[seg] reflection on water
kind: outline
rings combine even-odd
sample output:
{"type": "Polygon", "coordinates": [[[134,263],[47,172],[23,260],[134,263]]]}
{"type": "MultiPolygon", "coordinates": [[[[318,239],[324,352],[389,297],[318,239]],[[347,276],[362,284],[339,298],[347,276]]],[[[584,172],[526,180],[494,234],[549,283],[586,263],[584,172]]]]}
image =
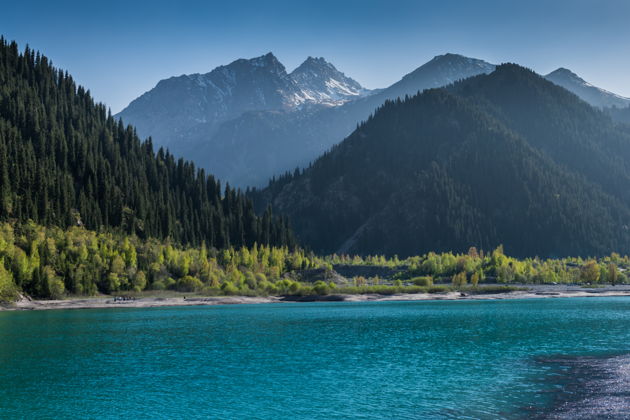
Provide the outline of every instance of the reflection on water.
{"type": "Polygon", "coordinates": [[[580,357],[572,356],[550,357],[540,357],[535,360],[546,372],[541,380],[542,398],[548,400],[547,406],[534,415],[529,417],[544,419],[625,419],[630,418],[630,354],[597,357],[589,356],[580,357]]]}

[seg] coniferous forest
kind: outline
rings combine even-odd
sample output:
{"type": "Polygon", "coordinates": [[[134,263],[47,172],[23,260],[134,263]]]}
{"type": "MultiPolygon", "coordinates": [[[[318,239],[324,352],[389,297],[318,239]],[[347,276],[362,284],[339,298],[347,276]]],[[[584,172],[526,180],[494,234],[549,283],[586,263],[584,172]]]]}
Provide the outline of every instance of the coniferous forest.
{"type": "Polygon", "coordinates": [[[630,135],[627,126],[615,125],[611,118],[522,67],[505,65],[489,76],[477,76],[444,89],[431,90],[404,100],[388,101],[347,139],[307,168],[273,179],[268,189],[243,194],[164,150],[153,151],[151,139],[140,140],[132,127],[114,118],[65,72],[54,68],[45,56],[0,39],[0,300],[12,300],[20,292],[39,298],[165,290],[228,295],[359,293],[438,292],[485,282],[574,283],[627,282],[628,258],[609,253],[626,250],[630,242],[625,221],[630,218],[630,199],[624,187],[630,180],[630,172],[622,157],[630,154],[630,135]],[[390,278],[351,276],[344,280],[333,271],[336,266],[376,266],[393,269],[390,278]],[[492,250],[503,242],[519,256],[595,255],[600,259],[517,259],[504,256],[502,246],[489,253],[465,252],[471,246],[492,250]],[[305,249],[340,254],[324,257],[298,247],[286,216],[274,216],[272,206],[293,219],[305,249]],[[348,256],[349,252],[382,255],[374,257],[348,256]]]}
{"type": "Polygon", "coordinates": [[[217,248],[263,245],[293,246],[293,239],[285,219],[274,217],[269,210],[259,217],[254,211],[252,203],[241,192],[225,186],[189,162],[179,159],[162,149],[155,152],[150,139],[141,142],[132,127],[114,119],[104,105],[95,103],[88,90],[76,84],[68,73],[55,68],[44,55],[27,48],[21,53],[17,44],[1,38],[0,43],[0,220],[21,222],[31,220],[40,225],[65,227],[80,225],[93,230],[111,230],[144,238],[168,238],[176,243],[198,245],[202,243],[217,248]]]}
{"type": "Polygon", "coordinates": [[[563,88],[557,86],[530,70],[514,64],[503,64],[491,73],[468,78],[442,89],[427,90],[414,96],[387,102],[353,133],[306,169],[272,180],[267,188],[251,194],[262,208],[271,203],[278,212],[289,216],[298,239],[320,253],[380,254],[405,256],[432,251],[465,251],[470,245],[490,250],[502,243],[510,254],[525,257],[535,255],[548,257],[606,255],[612,252],[630,253],[630,197],[627,187],[630,183],[630,137],[627,126],[615,123],[606,113],[591,106],[563,88]]]}

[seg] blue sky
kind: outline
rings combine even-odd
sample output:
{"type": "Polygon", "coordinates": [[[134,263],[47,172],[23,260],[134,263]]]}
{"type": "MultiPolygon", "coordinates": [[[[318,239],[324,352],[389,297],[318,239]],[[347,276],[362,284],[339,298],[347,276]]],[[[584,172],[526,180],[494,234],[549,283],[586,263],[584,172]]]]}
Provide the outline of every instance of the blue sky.
{"type": "Polygon", "coordinates": [[[212,1],[66,1],[4,1],[0,12],[0,34],[41,51],[58,66],[66,69],[100,101],[104,102],[116,112],[164,78],[185,73],[205,72],[241,57],[249,58],[272,51],[290,71],[308,56],[323,56],[347,74],[369,88],[385,87],[438,54],[454,52],[495,62],[517,62],[544,74],[561,66],[568,67],[593,84],[630,97],[630,1],[624,0],[498,0],[380,1],[376,0],[212,1]]]}

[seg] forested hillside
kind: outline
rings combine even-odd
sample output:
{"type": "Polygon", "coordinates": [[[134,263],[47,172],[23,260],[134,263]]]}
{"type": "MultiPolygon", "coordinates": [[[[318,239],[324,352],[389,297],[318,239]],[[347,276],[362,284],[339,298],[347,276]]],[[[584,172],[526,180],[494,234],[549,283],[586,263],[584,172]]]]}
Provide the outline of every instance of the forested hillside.
{"type": "Polygon", "coordinates": [[[488,249],[503,243],[509,252],[520,256],[601,255],[615,251],[630,252],[630,206],[629,186],[630,137],[602,112],[591,107],[572,94],[524,68],[514,65],[502,65],[489,75],[480,75],[443,89],[428,91],[404,101],[389,101],[350,136],[302,173],[287,175],[271,183],[266,190],[254,193],[259,203],[272,203],[277,210],[290,215],[300,240],[321,252],[349,252],[409,255],[420,252],[451,250],[464,252],[470,245],[488,249]]]}
{"type": "Polygon", "coordinates": [[[624,108],[619,108],[615,107],[605,108],[605,111],[614,121],[630,126],[630,106],[624,108]]]}
{"type": "Polygon", "coordinates": [[[606,114],[582,101],[577,96],[558,86],[548,83],[534,72],[513,64],[506,64],[491,76],[471,78],[455,84],[449,91],[465,98],[496,118],[527,141],[532,146],[551,158],[556,163],[595,183],[605,191],[622,199],[626,205],[630,202],[630,139],[627,134],[613,124],[606,114]]]}
{"type": "Polygon", "coordinates": [[[243,194],[228,187],[222,188],[219,182],[189,162],[175,159],[171,154],[161,149],[155,153],[150,139],[142,143],[131,126],[125,126],[110,115],[104,105],[95,103],[87,90],[75,84],[71,76],[53,67],[46,57],[27,48],[20,54],[17,44],[0,39],[0,219],[4,221],[25,221],[30,219],[40,224],[64,227],[78,224],[94,230],[111,229],[144,237],[169,238],[183,244],[205,244],[209,247],[250,246],[254,244],[293,245],[293,240],[285,220],[273,217],[270,211],[258,218],[251,202],[243,194]]]}

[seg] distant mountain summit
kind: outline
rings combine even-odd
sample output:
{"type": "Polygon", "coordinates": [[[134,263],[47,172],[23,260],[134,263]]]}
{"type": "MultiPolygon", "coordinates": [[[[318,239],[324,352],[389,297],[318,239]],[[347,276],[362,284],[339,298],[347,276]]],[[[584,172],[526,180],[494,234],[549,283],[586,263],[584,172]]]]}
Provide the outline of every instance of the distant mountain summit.
{"type": "Polygon", "coordinates": [[[190,141],[188,130],[202,123],[206,132],[212,132],[220,122],[233,118],[249,110],[288,109],[304,102],[304,98],[299,89],[288,75],[284,67],[272,53],[248,60],[239,59],[226,66],[220,66],[208,73],[184,75],[160,81],[155,87],[130,103],[119,115],[125,122],[134,124],[142,137],[152,136],[156,144],[162,146],[170,146],[179,141],[190,141]]]}
{"type": "Polygon", "coordinates": [[[593,106],[602,108],[611,107],[624,108],[630,106],[630,98],[626,98],[595,86],[587,82],[569,69],[564,68],[560,68],[545,76],[546,79],[570,91],[593,106]]]}
{"type": "Polygon", "coordinates": [[[160,81],[155,88],[135,100],[118,115],[127,123],[135,125],[141,137],[152,136],[155,145],[168,147],[175,156],[191,159],[199,166],[209,170],[221,179],[237,186],[263,186],[273,176],[306,165],[352,132],[356,125],[369,117],[385,100],[412,95],[429,88],[441,87],[471,76],[493,72],[495,66],[482,60],[451,54],[440,55],[410,73],[390,87],[376,91],[367,90],[323,58],[309,57],[290,74],[272,53],[251,59],[240,59],[226,66],[221,66],[206,74],[185,75],[160,81]]]}
{"type": "Polygon", "coordinates": [[[122,118],[125,122],[134,124],[142,137],[152,136],[157,145],[178,149],[178,142],[188,143],[197,141],[197,136],[202,136],[206,139],[214,133],[219,124],[250,111],[292,111],[306,105],[336,106],[368,93],[359,83],[346,76],[322,58],[309,58],[291,74],[287,73],[285,67],[271,52],[262,56],[250,59],[239,59],[225,66],[218,67],[208,73],[184,75],[160,81],[155,87],[135,100],[117,116],[122,118]]]}
{"type": "Polygon", "coordinates": [[[370,93],[370,91],[364,88],[356,81],[338,70],[330,63],[323,58],[314,58],[309,56],[302,64],[293,71],[290,75],[300,89],[306,100],[319,104],[334,106],[339,105],[370,93]]]}
{"type": "Polygon", "coordinates": [[[491,73],[495,69],[495,65],[482,60],[463,56],[458,54],[448,53],[443,55],[438,55],[428,62],[405,76],[398,82],[386,89],[384,95],[389,99],[393,99],[397,97],[403,97],[408,94],[415,94],[420,90],[445,86],[455,82],[475,75],[491,73]]]}
{"type": "Polygon", "coordinates": [[[615,250],[630,250],[630,164],[630,130],[616,125],[602,113],[569,92],[527,69],[514,64],[502,64],[489,74],[480,74],[440,89],[430,89],[404,100],[388,100],[350,135],[302,171],[284,175],[252,195],[261,209],[271,204],[275,212],[287,215],[301,242],[316,252],[401,255],[405,256],[432,251],[465,252],[471,246],[489,250],[502,243],[513,254],[524,256],[605,255],[615,250]]]}

